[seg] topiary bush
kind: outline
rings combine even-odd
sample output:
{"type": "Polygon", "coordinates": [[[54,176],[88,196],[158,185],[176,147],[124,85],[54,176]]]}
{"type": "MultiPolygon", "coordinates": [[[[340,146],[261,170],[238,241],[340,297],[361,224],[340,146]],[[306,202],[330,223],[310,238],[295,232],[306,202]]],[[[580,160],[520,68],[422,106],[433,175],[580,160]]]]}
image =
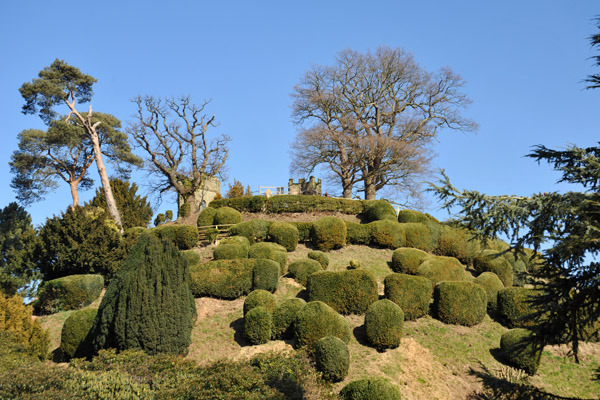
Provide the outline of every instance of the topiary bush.
{"type": "Polygon", "coordinates": [[[530,375],[534,375],[536,373],[540,363],[543,348],[532,343],[532,334],[529,330],[517,328],[518,329],[512,329],[502,334],[500,344],[500,352],[503,359],[511,365],[515,367],[523,370],[530,375]]]}
{"type": "Polygon", "coordinates": [[[333,336],[339,338],[347,344],[351,337],[351,330],[348,321],[325,303],[318,301],[312,301],[305,304],[297,313],[294,323],[294,336],[296,340],[296,345],[300,347],[307,347],[311,352],[318,340],[326,336],[333,336]]]}
{"type": "Polygon", "coordinates": [[[359,216],[367,222],[370,222],[384,220],[397,221],[396,211],[392,205],[388,201],[384,200],[372,200],[364,202],[364,212],[359,216]]]}
{"type": "Polygon", "coordinates": [[[214,208],[218,208],[226,206],[233,208],[241,212],[248,212],[255,213],[262,212],[266,211],[266,204],[268,199],[263,195],[259,195],[255,196],[248,196],[231,198],[214,200],[209,204],[209,207],[214,208]]]}
{"type": "Polygon", "coordinates": [[[488,249],[480,252],[473,260],[474,269],[479,273],[486,272],[494,272],[507,288],[513,286],[513,269],[509,262],[500,254],[495,250],[488,249]]]}
{"type": "Polygon", "coordinates": [[[346,343],[337,337],[330,336],[326,336],[317,341],[315,348],[315,357],[316,369],[321,373],[324,380],[331,382],[337,382],[341,381],[347,376],[349,368],[350,356],[346,343]]]}
{"type": "Polygon", "coordinates": [[[154,225],[157,226],[158,226],[165,223],[166,221],[166,217],[164,213],[161,213],[157,214],[154,220],[154,225]]]}
{"type": "Polygon", "coordinates": [[[236,299],[247,294],[252,290],[253,284],[253,270],[257,260],[251,259],[236,259],[234,260],[225,260],[211,261],[207,263],[195,265],[190,268],[190,288],[194,297],[211,297],[225,299],[236,299]]]}
{"type": "Polygon", "coordinates": [[[445,281],[460,281],[465,279],[465,275],[464,266],[454,257],[434,256],[428,258],[422,262],[420,266],[418,267],[416,275],[424,277],[430,280],[432,284],[432,289],[438,282],[445,281]]]}
{"type": "Polygon", "coordinates": [[[519,287],[511,287],[498,290],[497,298],[497,309],[498,317],[502,324],[510,328],[525,328],[533,324],[533,321],[526,321],[527,316],[535,312],[535,308],[531,303],[536,295],[541,294],[538,290],[519,287]]]}
{"type": "Polygon", "coordinates": [[[213,249],[213,256],[215,260],[220,260],[241,259],[248,258],[249,247],[243,246],[245,245],[229,242],[231,243],[221,243],[213,249]]]}
{"type": "Polygon", "coordinates": [[[245,316],[252,309],[256,307],[263,307],[267,310],[272,314],[276,306],[276,301],[274,295],[270,292],[261,289],[257,289],[248,294],[244,302],[243,309],[243,315],[245,316]]]}
{"type": "Polygon", "coordinates": [[[317,247],[318,250],[325,251],[342,248],[346,243],[347,228],[343,220],[335,217],[326,217],[317,221],[313,224],[312,237],[313,244],[317,247]]]}
{"type": "Polygon", "coordinates": [[[415,275],[422,262],[431,257],[428,253],[418,249],[405,247],[402,247],[397,249],[392,253],[391,268],[394,272],[415,275]]]}
{"type": "Polygon", "coordinates": [[[371,242],[371,228],[370,224],[362,224],[350,222],[345,222],[347,227],[347,243],[351,244],[360,245],[369,245],[371,242]]]}
{"type": "Polygon", "coordinates": [[[56,279],[43,283],[38,292],[38,298],[34,303],[34,307],[39,314],[49,314],[61,311],[73,310],[81,308],[90,304],[99,297],[104,287],[104,279],[102,275],[94,274],[87,274],[85,275],[72,275],[56,279]]]}
{"type": "Polygon", "coordinates": [[[399,347],[403,331],[404,317],[403,310],[395,303],[387,299],[382,299],[371,304],[367,310],[365,316],[365,329],[367,339],[371,345],[380,351],[387,349],[399,347]]]}
{"type": "Polygon", "coordinates": [[[465,264],[470,265],[481,249],[479,240],[476,239],[472,233],[464,229],[447,226],[442,226],[438,241],[437,247],[434,252],[439,255],[458,258],[457,259],[465,264]]]}
{"type": "Polygon", "coordinates": [[[188,250],[197,246],[199,239],[198,231],[196,227],[188,225],[168,225],[166,226],[161,226],[151,229],[150,232],[161,240],[169,240],[180,250],[188,250]]]}
{"type": "Polygon", "coordinates": [[[370,271],[362,269],[354,269],[356,270],[336,271],[324,271],[314,273],[308,277],[307,283],[308,301],[321,301],[327,304],[341,314],[362,314],[367,310],[370,304],[378,300],[378,286],[374,274],[370,271]]]}
{"type": "Polygon", "coordinates": [[[312,240],[311,234],[313,227],[313,223],[311,222],[289,222],[296,227],[299,233],[299,242],[308,242],[312,240]]]}
{"type": "Polygon", "coordinates": [[[217,209],[212,207],[206,207],[199,215],[197,221],[197,226],[200,227],[211,226],[215,225],[215,216],[217,212],[217,209]]]}
{"type": "Polygon", "coordinates": [[[431,231],[427,225],[423,223],[402,223],[401,226],[405,234],[406,242],[405,246],[426,251],[433,251],[438,245],[437,241],[434,241],[431,231]]]}
{"type": "Polygon", "coordinates": [[[401,400],[401,396],[398,388],[386,380],[381,378],[366,378],[349,383],[340,391],[340,399],[345,400],[396,400],[401,400]]]}
{"type": "Polygon", "coordinates": [[[283,246],[288,252],[292,252],[296,249],[299,239],[299,232],[297,228],[293,225],[289,223],[283,222],[272,222],[269,229],[269,239],[274,242],[283,246]]]}
{"type": "Polygon", "coordinates": [[[385,297],[396,304],[403,310],[405,320],[414,320],[423,316],[427,315],[432,297],[433,291],[430,280],[426,278],[422,277],[396,273],[387,276],[384,280],[384,288],[385,297]]]}
{"type": "Polygon", "coordinates": [[[280,273],[284,276],[287,272],[287,253],[286,249],[282,246],[275,243],[264,242],[260,243],[256,243],[250,246],[249,253],[249,258],[256,259],[269,259],[278,262],[280,266],[280,273]]]}
{"type": "Polygon", "coordinates": [[[253,283],[252,287],[254,290],[259,289],[268,291],[272,293],[276,291],[278,286],[280,274],[280,265],[275,261],[267,259],[257,259],[253,269],[253,283]]]}
{"type": "Polygon", "coordinates": [[[266,308],[262,306],[258,306],[251,309],[244,317],[244,334],[250,343],[254,345],[265,344],[270,340],[272,327],[272,316],[270,311],[266,308]]]}
{"type": "Polygon", "coordinates": [[[397,217],[397,221],[401,223],[422,223],[429,222],[430,220],[427,215],[421,212],[413,210],[400,210],[397,217]]]}
{"type": "Polygon", "coordinates": [[[310,251],[307,255],[308,258],[316,261],[320,263],[324,271],[325,270],[326,270],[329,264],[329,259],[327,255],[323,252],[319,251],[310,251]]]}
{"type": "Polygon", "coordinates": [[[356,269],[361,268],[361,261],[357,259],[353,259],[349,261],[348,269],[356,269]]]}
{"type": "Polygon", "coordinates": [[[191,341],[191,331],[196,318],[196,309],[194,299],[190,290],[188,264],[176,247],[169,242],[164,242],[149,234],[143,234],[126,259],[122,268],[109,285],[100,305],[92,330],[93,344],[95,351],[105,348],[115,348],[119,350],[138,348],[152,354],[161,352],[179,354],[185,354],[191,341]]]}
{"type": "Polygon", "coordinates": [[[292,298],[284,301],[276,306],[275,310],[273,311],[272,322],[272,339],[289,339],[293,337],[294,321],[299,311],[306,303],[302,298],[292,298]]]}
{"type": "Polygon", "coordinates": [[[185,259],[187,260],[188,266],[190,266],[198,264],[201,262],[201,257],[199,253],[193,250],[186,250],[181,252],[185,259]]]}
{"type": "Polygon", "coordinates": [[[244,247],[249,251],[250,246],[250,242],[249,241],[246,237],[242,236],[231,236],[221,240],[220,244],[235,244],[240,245],[244,247]]]}
{"type": "Polygon", "coordinates": [[[246,237],[249,241],[251,245],[258,242],[263,242],[268,238],[268,234],[271,222],[266,220],[258,219],[248,221],[239,223],[234,226],[230,228],[230,234],[233,236],[237,235],[246,237]]]}
{"type": "Polygon", "coordinates": [[[295,280],[295,281],[304,286],[308,285],[307,284],[308,277],[315,272],[324,270],[319,262],[311,259],[302,259],[289,264],[289,273],[295,280]]]}
{"type": "Polygon", "coordinates": [[[478,324],[485,318],[487,307],[487,296],[485,290],[481,286],[471,282],[455,282],[445,281],[439,283],[435,286],[433,308],[436,317],[446,324],[455,324],[467,326],[473,326],[478,324]]]}
{"type": "Polygon", "coordinates": [[[75,311],[65,320],[61,332],[60,352],[63,360],[67,361],[73,358],[86,358],[90,357],[95,353],[92,344],[92,338],[90,334],[98,309],[92,308],[75,311]]]}
{"type": "Polygon", "coordinates": [[[378,247],[385,248],[395,249],[406,245],[406,238],[402,225],[394,221],[385,220],[368,223],[371,235],[370,245],[371,244],[378,247]]]}
{"type": "Polygon", "coordinates": [[[487,295],[488,307],[488,311],[492,313],[492,314],[496,312],[497,308],[497,299],[499,290],[504,289],[504,286],[502,282],[497,276],[497,275],[491,272],[484,272],[474,279],[474,283],[481,285],[485,290],[487,295]]]}
{"type": "Polygon", "coordinates": [[[214,219],[214,225],[228,225],[237,224],[242,222],[241,213],[238,211],[230,207],[222,207],[217,209],[214,219]]]}
{"type": "Polygon", "coordinates": [[[191,204],[189,203],[184,203],[180,205],[178,211],[178,218],[188,218],[191,213],[191,204]]]}

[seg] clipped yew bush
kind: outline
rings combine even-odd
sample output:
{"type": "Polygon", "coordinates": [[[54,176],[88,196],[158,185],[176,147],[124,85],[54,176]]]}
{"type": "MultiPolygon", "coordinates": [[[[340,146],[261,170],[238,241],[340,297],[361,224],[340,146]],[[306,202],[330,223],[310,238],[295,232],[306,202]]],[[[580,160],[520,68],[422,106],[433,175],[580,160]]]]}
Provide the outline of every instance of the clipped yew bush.
{"type": "Polygon", "coordinates": [[[433,288],[438,282],[445,281],[459,281],[464,280],[465,276],[464,266],[455,258],[451,257],[438,256],[434,256],[428,258],[422,262],[420,266],[418,267],[416,275],[424,277],[430,280],[433,288]]]}
{"type": "Polygon", "coordinates": [[[397,217],[397,221],[401,223],[420,223],[429,222],[430,220],[427,215],[421,212],[414,210],[400,210],[397,217]]]}
{"type": "Polygon", "coordinates": [[[402,247],[397,249],[392,253],[391,268],[394,272],[415,275],[421,263],[430,257],[432,257],[424,251],[414,248],[402,247]]]}
{"type": "Polygon", "coordinates": [[[436,317],[446,324],[455,324],[467,326],[473,326],[478,324],[484,319],[487,309],[487,296],[483,287],[471,282],[457,282],[446,281],[438,283],[435,287],[433,309],[436,317]]]}
{"type": "Polygon", "coordinates": [[[324,380],[331,382],[337,382],[341,381],[347,376],[349,368],[350,356],[346,343],[337,337],[331,336],[326,336],[317,341],[315,348],[315,357],[316,369],[321,373],[324,380]]]}
{"type": "Polygon", "coordinates": [[[405,234],[406,242],[405,246],[407,247],[414,248],[426,251],[433,251],[437,246],[437,241],[434,240],[431,230],[425,223],[402,223],[401,226],[405,234]]]}
{"type": "Polygon", "coordinates": [[[504,289],[504,286],[501,280],[497,276],[497,275],[491,272],[484,272],[474,279],[474,283],[481,285],[485,289],[487,297],[488,305],[488,311],[495,313],[497,309],[497,299],[499,290],[504,289]]]}
{"type": "Polygon", "coordinates": [[[215,225],[215,216],[217,212],[217,209],[212,207],[206,207],[199,215],[197,219],[197,226],[200,227],[211,226],[215,225]]]}
{"type": "Polygon", "coordinates": [[[293,225],[289,223],[283,222],[272,222],[269,229],[269,239],[274,242],[281,245],[289,252],[291,252],[295,250],[299,241],[299,232],[297,228],[293,225]]]}
{"type": "Polygon", "coordinates": [[[265,242],[257,243],[250,246],[249,253],[249,258],[256,259],[269,259],[278,262],[280,266],[280,273],[283,275],[287,273],[287,253],[286,249],[282,246],[275,243],[265,242]]]}
{"type": "Polygon", "coordinates": [[[249,247],[247,247],[241,244],[233,243],[221,243],[213,249],[213,256],[215,260],[220,260],[241,259],[248,258],[249,247]]]}
{"type": "Polygon", "coordinates": [[[312,239],[311,234],[313,227],[313,222],[289,222],[296,227],[299,233],[299,241],[302,242],[310,242],[312,239]]]}
{"type": "Polygon", "coordinates": [[[309,276],[314,273],[323,270],[321,264],[317,261],[308,258],[306,259],[302,259],[294,262],[289,265],[289,273],[295,280],[295,281],[304,286],[307,286],[307,281],[309,276]]]}
{"type": "Polygon", "coordinates": [[[272,320],[271,312],[266,308],[262,306],[258,306],[251,309],[244,317],[244,335],[252,345],[266,344],[271,338],[272,320]]]}
{"type": "Polygon", "coordinates": [[[353,259],[349,261],[348,269],[356,269],[361,268],[361,261],[357,259],[353,259]]]}
{"type": "Polygon", "coordinates": [[[346,243],[347,230],[346,225],[343,220],[335,217],[325,217],[313,223],[312,238],[313,243],[317,248],[318,250],[325,251],[342,248],[346,243]]]}
{"type": "Polygon", "coordinates": [[[396,211],[392,205],[388,201],[384,200],[371,200],[365,202],[364,206],[364,210],[361,216],[366,222],[370,222],[382,220],[388,220],[396,222],[397,220],[396,211]]]}
{"type": "Polygon", "coordinates": [[[360,245],[369,245],[371,242],[371,224],[362,224],[350,222],[345,222],[347,227],[347,243],[351,244],[360,245]]]}
{"type": "Polygon", "coordinates": [[[48,281],[43,283],[38,293],[38,299],[34,302],[34,307],[39,314],[49,314],[61,311],[73,310],[81,308],[90,304],[99,297],[104,286],[104,279],[102,275],[94,274],[87,274],[83,275],[72,275],[48,281]]]}
{"type": "Polygon", "coordinates": [[[73,358],[86,358],[90,357],[95,353],[92,344],[92,338],[90,334],[98,309],[92,308],[74,311],[64,322],[61,332],[61,336],[60,349],[63,361],[67,361],[73,358]]]}
{"type": "Polygon", "coordinates": [[[272,339],[289,339],[293,337],[294,320],[295,320],[298,313],[306,303],[302,298],[292,298],[283,301],[282,303],[278,304],[273,312],[272,321],[272,339]]]}
{"type": "Polygon", "coordinates": [[[326,270],[329,264],[329,259],[327,255],[323,252],[319,251],[310,251],[307,255],[308,258],[316,261],[320,263],[324,271],[325,270],[326,270]]]}
{"type": "Polygon", "coordinates": [[[150,230],[150,232],[160,239],[163,240],[169,240],[180,250],[187,250],[197,246],[199,239],[198,231],[196,227],[188,225],[163,225],[150,230]]]}
{"type": "Polygon", "coordinates": [[[257,242],[262,242],[267,240],[271,221],[264,220],[260,219],[255,219],[248,221],[239,223],[230,228],[230,233],[232,236],[237,235],[246,237],[251,245],[257,242]]]}
{"type": "Polygon", "coordinates": [[[340,399],[345,400],[401,400],[402,398],[398,388],[388,381],[381,378],[367,378],[354,381],[346,385],[340,392],[340,399]]]}
{"type": "Polygon", "coordinates": [[[215,214],[214,221],[214,225],[228,225],[237,224],[242,222],[241,213],[238,211],[230,207],[222,207],[217,209],[215,214]]]}
{"type": "Polygon", "coordinates": [[[267,259],[256,259],[256,261],[253,270],[253,289],[260,289],[268,291],[272,293],[276,291],[278,286],[280,274],[280,265],[275,261],[267,259]]]}
{"type": "Polygon", "coordinates": [[[524,370],[527,374],[532,375],[536,373],[540,363],[543,348],[532,343],[532,333],[526,329],[519,328],[512,329],[502,334],[500,344],[500,350],[502,358],[511,365],[517,368],[524,370]]]}
{"type": "Polygon", "coordinates": [[[437,247],[434,252],[439,255],[457,258],[460,261],[465,264],[470,265],[481,249],[480,241],[475,238],[474,235],[465,229],[447,226],[441,226],[441,231],[437,243],[437,247]]]}
{"type": "Polygon", "coordinates": [[[378,247],[394,249],[405,246],[406,242],[405,234],[401,224],[395,221],[384,220],[368,223],[371,235],[370,244],[378,247]]]}
{"type": "Polygon", "coordinates": [[[253,271],[256,261],[252,259],[237,259],[235,260],[225,260],[211,261],[207,263],[195,265],[190,268],[190,289],[195,297],[211,297],[225,299],[235,299],[247,294],[252,290],[253,280],[253,271]]]}
{"type": "Polygon", "coordinates": [[[473,263],[474,268],[478,273],[487,272],[494,272],[507,288],[513,285],[513,269],[510,263],[496,250],[487,249],[482,251],[474,258],[473,263]]]}
{"type": "Polygon", "coordinates": [[[297,313],[294,322],[294,336],[298,347],[308,347],[312,351],[317,341],[326,336],[333,336],[339,338],[347,344],[351,337],[351,331],[349,323],[346,319],[325,303],[318,301],[310,301],[303,306],[297,313]]]}
{"type": "Polygon", "coordinates": [[[244,302],[243,308],[243,312],[244,316],[252,309],[256,307],[263,307],[271,313],[273,312],[276,306],[276,301],[274,296],[271,292],[261,289],[257,289],[248,294],[244,302]]]}
{"type": "Polygon", "coordinates": [[[184,257],[187,261],[189,266],[195,265],[200,263],[201,259],[201,258],[200,254],[193,250],[186,250],[181,252],[184,257]]]}
{"type": "Polygon", "coordinates": [[[498,317],[502,324],[510,328],[526,328],[534,322],[525,320],[525,318],[536,310],[531,303],[535,296],[540,294],[538,290],[519,287],[511,287],[499,290],[497,296],[497,309],[498,317]]]}
{"type": "Polygon", "coordinates": [[[432,297],[433,291],[430,280],[423,277],[397,273],[386,276],[384,280],[384,288],[385,297],[396,304],[403,310],[405,320],[414,320],[423,316],[427,315],[432,297]]]}
{"type": "Polygon", "coordinates": [[[404,314],[402,309],[395,303],[387,299],[383,299],[375,302],[370,305],[366,312],[364,321],[366,334],[367,339],[371,345],[380,351],[386,349],[395,348],[400,345],[403,330],[404,320],[404,314]]]}
{"type": "Polygon", "coordinates": [[[240,245],[246,248],[248,252],[250,247],[250,243],[248,239],[244,236],[231,236],[221,240],[220,244],[235,244],[240,245]]]}
{"type": "Polygon", "coordinates": [[[308,277],[307,283],[308,301],[321,301],[327,304],[341,314],[363,314],[368,308],[370,304],[378,300],[378,286],[374,274],[370,271],[362,269],[353,269],[355,270],[337,271],[323,271],[314,273],[308,277]]]}

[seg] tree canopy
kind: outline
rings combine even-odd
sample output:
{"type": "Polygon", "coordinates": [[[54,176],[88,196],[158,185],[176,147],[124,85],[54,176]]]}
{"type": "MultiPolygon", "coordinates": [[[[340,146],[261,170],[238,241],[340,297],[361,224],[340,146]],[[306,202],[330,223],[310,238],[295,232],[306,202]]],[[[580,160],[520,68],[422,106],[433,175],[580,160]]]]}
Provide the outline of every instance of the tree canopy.
{"type": "MultiPolygon", "coordinates": [[[[587,88],[590,89],[600,88],[600,74],[591,74],[586,80],[587,84],[588,84],[587,88]]],[[[589,37],[590,43],[593,48],[600,49],[600,32],[594,34],[589,37]]],[[[600,66],[600,54],[592,57],[594,59],[597,66],[600,66]]],[[[600,16],[595,18],[599,32],[600,30],[600,16]]]]}

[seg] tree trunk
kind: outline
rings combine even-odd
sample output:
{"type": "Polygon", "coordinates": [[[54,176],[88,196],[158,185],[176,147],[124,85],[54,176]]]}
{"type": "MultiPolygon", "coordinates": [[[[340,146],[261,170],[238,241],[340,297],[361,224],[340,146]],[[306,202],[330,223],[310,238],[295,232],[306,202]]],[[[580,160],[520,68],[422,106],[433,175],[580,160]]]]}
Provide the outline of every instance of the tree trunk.
{"type": "Polygon", "coordinates": [[[74,181],[70,181],[69,183],[73,200],[73,205],[72,203],[71,209],[74,211],[76,207],[77,207],[79,202],[79,198],[77,188],[78,182],[74,181]]]}
{"type": "Polygon", "coordinates": [[[350,199],[352,199],[352,191],[353,185],[350,183],[342,182],[343,190],[343,198],[350,199]]]}
{"type": "Polygon", "coordinates": [[[365,183],[365,200],[375,200],[376,198],[376,188],[375,184],[371,183],[365,183]]]}

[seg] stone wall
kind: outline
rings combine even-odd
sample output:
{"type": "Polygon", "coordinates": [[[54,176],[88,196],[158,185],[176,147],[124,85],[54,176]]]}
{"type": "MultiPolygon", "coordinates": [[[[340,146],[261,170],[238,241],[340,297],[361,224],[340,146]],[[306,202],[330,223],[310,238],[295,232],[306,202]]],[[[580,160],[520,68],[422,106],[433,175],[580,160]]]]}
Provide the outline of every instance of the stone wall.
{"type": "MultiPolygon", "coordinates": [[[[221,182],[215,177],[209,177],[205,182],[200,189],[196,191],[195,196],[195,200],[191,212],[192,213],[198,212],[202,210],[216,197],[217,193],[221,194],[221,182]]],[[[183,198],[179,195],[178,200],[179,207],[184,203],[183,198]]]]}
{"type": "Polygon", "coordinates": [[[321,196],[321,186],[322,182],[321,179],[316,180],[312,175],[307,182],[305,179],[299,179],[298,183],[294,183],[293,179],[290,179],[288,183],[288,193],[291,195],[314,195],[321,196]]]}

